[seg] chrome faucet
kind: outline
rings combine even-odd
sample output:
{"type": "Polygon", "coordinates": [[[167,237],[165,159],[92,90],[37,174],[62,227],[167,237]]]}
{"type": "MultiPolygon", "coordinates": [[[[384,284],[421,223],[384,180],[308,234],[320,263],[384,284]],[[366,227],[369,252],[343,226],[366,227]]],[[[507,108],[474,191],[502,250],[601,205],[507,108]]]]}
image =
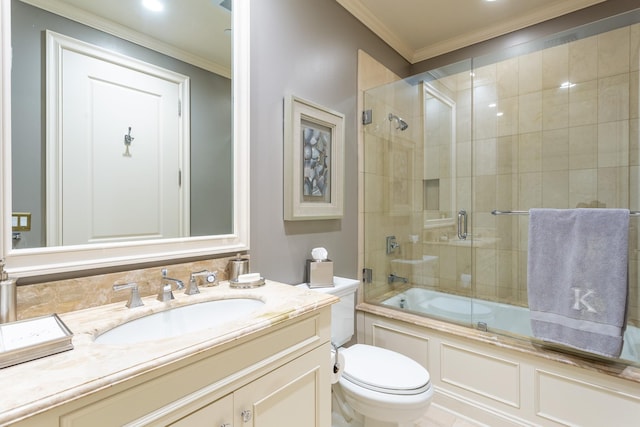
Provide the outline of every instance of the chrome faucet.
{"type": "Polygon", "coordinates": [[[400,276],[398,276],[393,273],[391,273],[388,277],[388,284],[392,284],[396,282],[407,283],[408,281],[408,279],[400,276]]]}
{"type": "Polygon", "coordinates": [[[167,269],[163,267],[162,272],[162,287],[159,293],[157,298],[159,301],[166,302],[175,299],[172,290],[172,283],[176,283],[177,289],[183,289],[184,285],[182,281],[177,279],[171,278],[167,276],[167,269]]]}

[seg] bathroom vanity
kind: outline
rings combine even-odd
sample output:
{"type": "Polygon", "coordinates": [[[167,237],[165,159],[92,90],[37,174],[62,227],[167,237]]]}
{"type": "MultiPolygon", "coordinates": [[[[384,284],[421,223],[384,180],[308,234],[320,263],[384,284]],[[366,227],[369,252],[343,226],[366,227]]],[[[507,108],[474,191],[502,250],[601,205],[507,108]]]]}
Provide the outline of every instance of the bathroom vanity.
{"type": "Polygon", "coordinates": [[[162,303],[153,297],[143,298],[145,306],[129,309],[120,303],[59,315],[73,333],[73,350],[0,370],[0,384],[7,391],[0,404],[0,425],[33,426],[51,425],[72,426],[154,425],[279,426],[283,419],[295,420],[296,425],[330,427],[330,307],[338,298],[282,284],[268,281],[266,285],[256,289],[231,289],[226,282],[216,287],[201,289],[201,294],[190,296],[178,292],[174,301],[162,303]],[[123,323],[164,310],[213,300],[213,299],[249,298],[261,300],[265,304],[241,319],[225,322],[217,326],[164,339],[120,344],[95,343],[95,337],[123,323]]]}

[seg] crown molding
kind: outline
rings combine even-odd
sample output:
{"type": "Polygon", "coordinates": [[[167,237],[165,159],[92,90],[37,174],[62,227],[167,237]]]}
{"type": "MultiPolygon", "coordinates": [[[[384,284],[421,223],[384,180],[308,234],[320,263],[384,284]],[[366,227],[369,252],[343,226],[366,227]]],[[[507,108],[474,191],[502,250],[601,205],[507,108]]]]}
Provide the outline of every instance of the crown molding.
{"type": "Polygon", "coordinates": [[[459,35],[415,50],[394,33],[375,15],[364,5],[362,0],[336,0],[339,4],[371,30],[403,57],[413,64],[449,52],[521,29],[606,1],[607,0],[565,0],[530,12],[485,28],[459,35]]]}

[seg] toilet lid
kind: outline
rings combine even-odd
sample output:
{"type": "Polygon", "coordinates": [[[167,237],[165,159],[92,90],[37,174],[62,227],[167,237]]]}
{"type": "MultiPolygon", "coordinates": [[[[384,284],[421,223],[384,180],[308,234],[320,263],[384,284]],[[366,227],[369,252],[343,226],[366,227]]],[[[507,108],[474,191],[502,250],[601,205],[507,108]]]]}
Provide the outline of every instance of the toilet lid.
{"type": "Polygon", "coordinates": [[[345,362],[343,377],[351,382],[368,389],[381,392],[395,394],[418,394],[430,389],[430,376],[428,371],[414,360],[401,354],[383,348],[361,344],[357,344],[341,350],[344,356],[345,362]]]}

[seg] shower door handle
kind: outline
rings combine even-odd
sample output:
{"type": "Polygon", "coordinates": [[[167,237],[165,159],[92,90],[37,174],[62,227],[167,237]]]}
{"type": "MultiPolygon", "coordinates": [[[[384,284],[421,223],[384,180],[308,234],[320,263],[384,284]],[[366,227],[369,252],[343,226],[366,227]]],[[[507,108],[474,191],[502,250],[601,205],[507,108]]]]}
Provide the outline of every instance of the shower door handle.
{"type": "Polygon", "coordinates": [[[467,236],[467,214],[466,210],[461,210],[458,212],[457,221],[457,235],[460,240],[466,240],[467,236]]]}

